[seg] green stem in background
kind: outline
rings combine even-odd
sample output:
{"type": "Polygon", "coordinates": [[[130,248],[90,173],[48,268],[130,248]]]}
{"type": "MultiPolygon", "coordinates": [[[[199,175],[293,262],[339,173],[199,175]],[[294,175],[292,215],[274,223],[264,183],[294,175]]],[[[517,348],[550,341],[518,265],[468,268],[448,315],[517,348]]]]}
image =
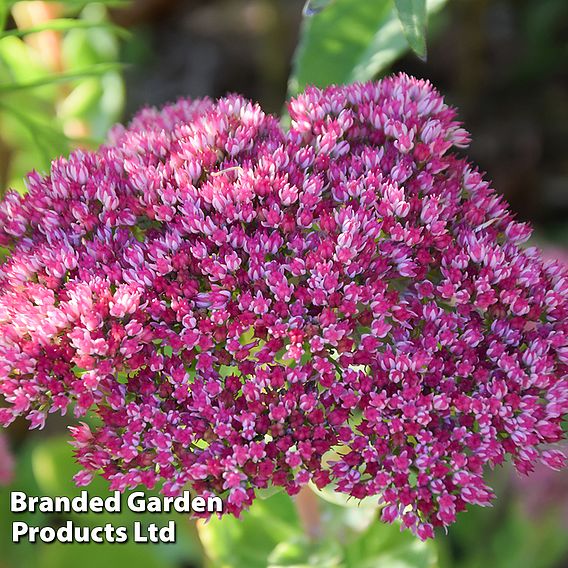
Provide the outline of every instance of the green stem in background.
{"type": "Polygon", "coordinates": [[[118,63],[98,63],[90,66],[82,70],[69,72],[53,73],[32,81],[20,83],[15,82],[0,84],[0,93],[7,93],[24,90],[37,88],[52,84],[66,82],[87,77],[97,77],[112,71],[123,69],[125,65],[118,63]]]}
{"type": "MultiPolygon", "coordinates": [[[[6,31],[1,30],[0,39],[6,37],[24,37],[31,34],[39,33],[43,31],[57,31],[62,32],[79,29],[91,29],[102,28],[110,31],[116,34],[116,36],[129,39],[132,35],[129,31],[105,21],[97,22],[93,22],[69,18],[56,18],[38,25],[24,29],[13,29],[6,31]]],[[[0,25],[2,22],[0,14],[0,25]]]]}
{"type": "Polygon", "coordinates": [[[0,32],[2,32],[5,28],[8,17],[9,9],[9,7],[6,0],[0,0],[0,32]]]}

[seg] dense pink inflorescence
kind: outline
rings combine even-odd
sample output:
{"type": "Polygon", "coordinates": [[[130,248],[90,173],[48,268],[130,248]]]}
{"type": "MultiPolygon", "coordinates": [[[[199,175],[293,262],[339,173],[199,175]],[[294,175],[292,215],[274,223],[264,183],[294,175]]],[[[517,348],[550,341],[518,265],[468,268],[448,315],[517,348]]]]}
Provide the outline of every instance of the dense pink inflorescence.
{"type": "Polygon", "coordinates": [[[9,406],[0,410],[5,426],[21,414],[41,428],[48,413],[74,408],[77,417],[94,408],[103,425],[72,427],[77,458],[84,468],[76,482],[86,484],[98,471],[118,489],[163,484],[163,492],[175,494],[188,484],[198,493],[224,495],[229,512],[237,514],[254,500],[256,489],[276,484],[292,494],[309,481],[360,498],[375,495],[383,504],[383,520],[399,519],[423,539],[433,535],[433,527],[449,525],[467,504],[489,505],[493,494],[483,481],[483,469],[511,457],[519,471],[528,473],[539,460],[556,469],[564,466],[564,456],[548,445],[563,438],[561,423],[568,409],[568,272],[562,264],[542,261],[538,250],[520,248],[531,230],[513,219],[504,201],[452,147],[466,147],[469,138],[431,84],[401,75],[375,83],[308,90],[290,103],[291,128],[284,133],[275,119],[240,97],[171,104],[160,111],[144,109],[128,128],[115,127],[108,144],[95,153],[77,153],[54,162],[49,177],[31,173],[25,198],[9,193],[0,208],[1,244],[11,248],[11,256],[0,269],[0,390],[9,406]]]}

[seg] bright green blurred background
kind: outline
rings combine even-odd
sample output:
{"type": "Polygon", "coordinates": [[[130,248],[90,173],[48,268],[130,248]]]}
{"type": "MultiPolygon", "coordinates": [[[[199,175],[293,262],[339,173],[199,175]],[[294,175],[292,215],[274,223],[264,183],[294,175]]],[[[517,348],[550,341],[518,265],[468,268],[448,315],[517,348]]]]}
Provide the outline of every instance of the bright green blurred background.
{"type": "MultiPolygon", "coordinates": [[[[0,0],[0,121],[0,193],[11,187],[25,192],[24,175],[30,170],[48,171],[50,159],[78,147],[96,148],[113,122],[126,119],[142,105],[163,103],[181,96],[219,96],[234,90],[261,102],[265,109],[279,114],[287,96],[301,90],[306,83],[352,82],[400,70],[431,79],[452,104],[456,104],[474,141],[468,155],[484,169],[520,217],[536,224],[536,240],[552,256],[568,258],[568,65],[568,2],[561,0],[429,0],[428,34],[423,42],[424,9],[413,25],[402,27],[393,0],[317,0],[305,7],[304,0],[174,0],[23,2],[0,0]]],[[[491,509],[472,508],[433,542],[424,545],[408,534],[377,522],[376,508],[340,503],[333,494],[320,495],[316,501],[324,532],[319,542],[308,542],[292,500],[281,493],[257,502],[241,521],[229,518],[198,526],[188,518],[176,516],[178,539],[176,545],[12,545],[11,524],[15,517],[8,513],[9,490],[21,490],[37,495],[78,494],[70,479],[76,471],[65,429],[69,422],[57,418],[44,432],[28,432],[24,423],[17,423],[7,432],[16,467],[11,485],[0,488],[0,568],[92,568],[136,565],[153,568],[297,566],[383,568],[558,568],[568,566],[568,476],[543,470],[523,481],[507,467],[491,474],[498,498],[491,509]]],[[[38,525],[59,526],[69,518],[85,525],[105,524],[104,516],[35,515],[17,518],[38,525]]],[[[111,519],[115,525],[130,525],[137,516],[127,513],[111,519]]],[[[143,517],[144,522],[167,523],[168,515],[143,517]]],[[[89,490],[105,496],[106,484],[99,480],[89,490]]],[[[416,8],[420,0],[398,3],[416,8]]]]}

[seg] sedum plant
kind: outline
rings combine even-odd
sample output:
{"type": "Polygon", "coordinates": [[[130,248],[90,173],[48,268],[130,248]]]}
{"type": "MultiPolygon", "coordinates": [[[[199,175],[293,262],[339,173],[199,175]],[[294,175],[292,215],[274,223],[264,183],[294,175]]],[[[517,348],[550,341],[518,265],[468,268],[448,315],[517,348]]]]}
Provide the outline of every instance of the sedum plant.
{"type": "Polygon", "coordinates": [[[144,109],[127,128],[116,126],[98,152],[77,151],[53,162],[48,175],[30,174],[26,196],[10,192],[0,206],[0,243],[9,258],[0,267],[0,391],[7,405],[0,412],[3,426],[24,415],[33,427],[42,427],[49,413],[73,410],[77,418],[94,411],[100,421],[71,427],[77,459],[84,469],[75,479],[82,486],[101,474],[119,491],[141,485],[175,495],[187,486],[204,495],[217,494],[225,499],[227,513],[238,515],[266,488],[280,487],[293,495],[309,482],[359,500],[369,497],[381,504],[383,521],[397,520],[424,540],[433,536],[435,528],[449,526],[469,504],[488,506],[494,495],[485,481],[486,470],[510,458],[520,472],[529,473],[538,461],[559,470],[566,459],[553,445],[563,438],[562,422],[568,410],[568,274],[564,264],[543,260],[538,250],[523,247],[531,228],[515,220],[504,201],[460,153],[470,138],[430,83],[400,74],[377,82],[319,89],[311,87],[289,102],[290,130],[238,95],[218,100],[181,100],[160,110],[144,109]]]}

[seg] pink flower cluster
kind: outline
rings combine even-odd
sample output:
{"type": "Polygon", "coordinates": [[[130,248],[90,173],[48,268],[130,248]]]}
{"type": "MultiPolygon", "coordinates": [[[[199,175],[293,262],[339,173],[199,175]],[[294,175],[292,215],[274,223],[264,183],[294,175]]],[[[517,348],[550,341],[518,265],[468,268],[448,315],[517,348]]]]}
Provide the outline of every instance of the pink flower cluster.
{"type": "Polygon", "coordinates": [[[568,410],[568,272],[562,264],[542,261],[538,250],[521,248],[531,229],[514,220],[504,201],[452,147],[465,148],[469,137],[430,83],[401,75],[373,83],[308,90],[290,102],[291,127],[287,133],[255,104],[234,95],[216,102],[182,100],[163,109],[142,111],[127,128],[115,127],[108,143],[95,153],[78,152],[54,162],[49,175],[30,174],[27,195],[8,194],[0,208],[0,245],[10,249],[10,257],[0,268],[0,392],[8,405],[0,409],[0,422],[7,426],[19,414],[41,428],[49,412],[97,413],[100,425],[71,427],[77,459],[84,468],[75,481],[86,485],[99,472],[116,489],[160,484],[166,494],[176,494],[188,485],[197,493],[223,495],[228,512],[237,514],[253,502],[258,489],[279,485],[292,495],[309,481],[358,498],[377,496],[386,522],[398,518],[421,538],[433,537],[434,526],[448,526],[468,504],[489,505],[493,494],[484,482],[484,468],[501,464],[509,455],[520,472],[528,472],[540,461],[555,469],[564,466],[564,456],[548,445],[564,438],[561,423],[568,410]]]}

